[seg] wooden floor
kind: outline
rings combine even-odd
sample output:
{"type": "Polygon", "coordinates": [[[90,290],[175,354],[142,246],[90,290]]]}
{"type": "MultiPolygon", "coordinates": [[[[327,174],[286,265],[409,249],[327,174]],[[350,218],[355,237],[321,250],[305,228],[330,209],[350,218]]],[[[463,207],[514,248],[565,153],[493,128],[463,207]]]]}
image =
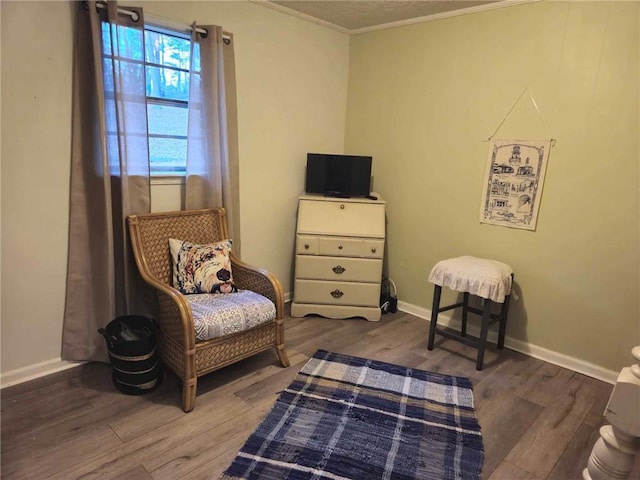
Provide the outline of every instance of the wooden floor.
{"type": "Polygon", "coordinates": [[[451,340],[439,338],[433,351],[427,351],[427,321],[401,313],[384,315],[377,324],[360,319],[332,320],[316,317],[286,320],[286,342],[292,366],[283,370],[272,350],[199,379],[195,410],[185,415],[180,408],[181,392],[177,379],[169,373],[159,391],[143,396],[125,396],[112,387],[110,365],[90,364],[3,390],[1,413],[1,473],[5,479],[168,479],[173,480],[216,479],[229,464],[243,443],[271,407],[278,393],[285,388],[313,352],[318,349],[371,358],[432,371],[469,377],[473,382],[476,407],[485,446],[484,479],[578,480],[598,434],[602,413],[612,389],[611,385],[506,349],[498,355],[493,345],[487,353],[483,372],[475,371],[475,350],[451,340]]]}

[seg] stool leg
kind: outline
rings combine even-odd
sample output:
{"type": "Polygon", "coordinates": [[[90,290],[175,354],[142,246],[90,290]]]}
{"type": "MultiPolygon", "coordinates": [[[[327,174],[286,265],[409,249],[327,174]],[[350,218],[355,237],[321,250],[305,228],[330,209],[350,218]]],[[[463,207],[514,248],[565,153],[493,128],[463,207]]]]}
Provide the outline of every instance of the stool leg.
{"type": "Polygon", "coordinates": [[[512,272],[511,277],[511,291],[506,296],[501,309],[498,340],[497,349],[503,349],[506,329],[506,324],[508,319],[508,315],[511,295],[513,290],[514,275],[512,272]]]}
{"type": "Polygon", "coordinates": [[[491,311],[492,301],[489,299],[483,299],[483,309],[481,329],[480,336],[478,342],[478,350],[476,366],[476,370],[482,370],[483,364],[484,355],[488,331],[491,318],[491,311]]]}
{"type": "Polygon", "coordinates": [[[507,295],[503,304],[502,303],[500,318],[499,328],[499,332],[497,348],[499,349],[503,349],[508,315],[510,300],[511,295],[507,295]]]}
{"type": "Polygon", "coordinates": [[[431,322],[428,343],[428,350],[432,350],[434,342],[436,330],[437,320],[441,294],[441,286],[435,284],[434,293],[432,307],[431,322]]]}
{"type": "Polygon", "coordinates": [[[464,292],[463,295],[463,300],[462,319],[461,334],[463,337],[466,336],[467,326],[467,314],[468,310],[469,294],[468,292],[464,292]]]}

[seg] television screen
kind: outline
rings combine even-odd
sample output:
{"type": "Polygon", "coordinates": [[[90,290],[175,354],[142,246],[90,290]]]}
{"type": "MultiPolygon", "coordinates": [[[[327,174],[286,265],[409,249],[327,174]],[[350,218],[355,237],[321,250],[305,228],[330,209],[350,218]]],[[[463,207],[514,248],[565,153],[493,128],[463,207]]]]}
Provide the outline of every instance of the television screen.
{"type": "Polygon", "coordinates": [[[372,156],[364,156],[308,153],[305,186],[306,193],[315,194],[322,194],[330,196],[368,196],[370,191],[372,156]]]}

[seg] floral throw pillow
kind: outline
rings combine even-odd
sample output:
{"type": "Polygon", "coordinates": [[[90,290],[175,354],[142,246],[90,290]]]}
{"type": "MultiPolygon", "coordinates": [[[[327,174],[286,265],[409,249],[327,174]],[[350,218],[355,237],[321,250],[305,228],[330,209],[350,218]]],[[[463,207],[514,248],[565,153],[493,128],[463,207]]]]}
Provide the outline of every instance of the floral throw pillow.
{"type": "Polygon", "coordinates": [[[173,286],[184,294],[219,293],[230,293],[238,290],[233,283],[229,254],[232,244],[232,240],[224,240],[213,244],[199,245],[175,239],[168,239],[173,262],[173,286]]]}

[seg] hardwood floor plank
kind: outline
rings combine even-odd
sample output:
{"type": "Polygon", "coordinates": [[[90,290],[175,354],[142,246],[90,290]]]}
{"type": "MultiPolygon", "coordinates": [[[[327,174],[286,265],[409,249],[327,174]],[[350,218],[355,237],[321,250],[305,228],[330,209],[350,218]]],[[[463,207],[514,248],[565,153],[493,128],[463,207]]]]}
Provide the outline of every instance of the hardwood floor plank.
{"type": "Polygon", "coordinates": [[[570,413],[583,419],[593,408],[596,400],[601,401],[602,382],[564,368],[549,364],[545,364],[542,368],[538,370],[516,391],[520,396],[540,405],[547,407],[553,404],[556,408],[560,402],[566,414],[570,413]]]}
{"type": "Polygon", "coordinates": [[[180,399],[172,391],[172,395],[163,397],[167,402],[157,400],[162,397],[157,396],[150,403],[138,405],[130,409],[124,414],[119,415],[111,420],[109,424],[113,430],[123,442],[127,442],[140,436],[148,433],[173,421],[183,417],[184,413],[181,407],[180,399]]]}
{"type": "Polygon", "coordinates": [[[569,443],[581,424],[581,418],[572,414],[567,414],[567,407],[561,403],[544,408],[544,414],[538,417],[507,456],[506,459],[513,464],[542,478],[546,478],[554,467],[560,456],[569,443]]]}
{"type": "Polygon", "coordinates": [[[487,371],[481,380],[489,383],[498,385],[502,388],[515,392],[521,389],[531,378],[543,366],[545,362],[505,348],[501,354],[502,362],[494,368],[487,371]]]}
{"type": "MultiPolygon", "coordinates": [[[[275,353],[275,348],[258,354],[198,378],[198,395],[195,399],[197,403],[200,395],[210,392],[214,392],[220,389],[232,389],[236,384],[249,382],[256,377],[268,376],[274,373],[281,372],[283,368],[275,353]]],[[[288,353],[289,357],[297,360],[302,358],[302,356],[297,356],[296,352],[289,348],[288,353]]]]}
{"type": "Polygon", "coordinates": [[[523,470],[507,461],[503,461],[488,479],[489,480],[542,480],[541,478],[524,470],[523,470]]]}
{"type": "Polygon", "coordinates": [[[278,393],[287,386],[305,362],[318,348],[440,373],[469,377],[473,383],[475,404],[485,446],[484,480],[559,480],[582,469],[591,450],[612,386],[507,349],[498,351],[490,344],[483,371],[475,370],[476,349],[441,337],[432,351],[427,350],[428,321],[400,312],[383,316],[378,323],[359,319],[334,320],[315,316],[285,319],[285,339],[292,367],[282,368],[273,349],[259,354],[198,379],[196,408],[186,415],[181,409],[181,383],[175,375],[166,371],[163,384],[156,392],[139,396],[124,395],[113,387],[110,364],[93,363],[2,390],[1,458],[3,479],[127,479],[216,480],[274,403],[278,393]]]}
{"type": "MultiPolygon", "coordinates": [[[[322,333],[308,337],[295,344],[295,350],[308,356],[309,357],[319,349],[343,353],[355,342],[362,344],[363,336],[368,332],[378,328],[388,322],[386,319],[379,322],[372,322],[359,318],[340,320],[328,319],[315,316],[307,316],[304,320],[308,321],[310,326],[324,326],[328,323],[334,325],[334,328],[326,330],[322,329],[322,333]]],[[[292,319],[289,323],[294,323],[300,319],[292,319]]]]}
{"type": "Polygon", "coordinates": [[[183,413],[180,417],[169,422],[164,425],[110,449],[100,451],[97,455],[78,460],[75,464],[51,477],[51,480],[72,478],[95,479],[109,478],[119,475],[140,464],[144,465],[152,459],[165,456],[172,450],[200,435],[207,434],[209,441],[216,436],[216,428],[236,418],[242,418],[249,409],[247,405],[228,394],[219,396],[220,403],[204,402],[190,413],[183,413]],[[224,404],[224,408],[219,407],[224,404]]]}
{"type": "Polygon", "coordinates": [[[283,369],[268,376],[255,376],[252,382],[246,386],[238,385],[234,395],[250,405],[261,404],[266,397],[273,402],[281,391],[288,386],[301,368],[305,365],[308,360],[308,356],[296,354],[296,356],[291,358],[291,365],[288,369],[283,369]]]}
{"type": "Polygon", "coordinates": [[[203,464],[181,477],[180,480],[218,480],[224,471],[232,462],[236,452],[235,451],[226,455],[226,461],[224,459],[225,456],[222,455],[216,459],[215,459],[203,464]]]}
{"type": "Polygon", "coordinates": [[[640,454],[636,454],[635,459],[634,467],[632,469],[631,473],[629,477],[631,479],[640,479],[640,454]]]}
{"type": "Polygon", "coordinates": [[[330,319],[324,319],[320,317],[310,316],[299,318],[290,318],[285,319],[285,340],[286,344],[297,345],[309,339],[313,336],[318,336],[335,331],[337,327],[335,323],[330,319]]]}
{"type": "Polygon", "coordinates": [[[97,428],[107,426],[111,418],[121,413],[120,407],[116,404],[109,407],[95,407],[78,415],[61,416],[58,422],[35,426],[33,429],[11,434],[3,434],[2,460],[18,461],[32,456],[33,451],[44,449],[54,443],[62,443],[82,435],[91,435],[97,428]]]}
{"type": "Polygon", "coordinates": [[[586,424],[582,424],[578,429],[570,441],[546,480],[582,480],[582,471],[586,467],[593,446],[599,437],[598,429],[586,424]]]}
{"type": "MultiPolygon", "coordinates": [[[[475,364],[477,351],[471,347],[459,343],[453,340],[441,338],[435,341],[434,350],[427,352],[428,364],[421,366],[427,370],[447,374],[467,377],[472,380],[474,384],[481,381],[491,367],[487,365],[482,372],[476,371],[475,364]]],[[[487,351],[487,358],[493,354],[487,351]]]]}
{"type": "Polygon", "coordinates": [[[485,452],[485,458],[482,473],[484,478],[488,478],[498,467],[513,448],[528,431],[537,419],[544,415],[544,408],[518,396],[509,390],[487,381],[482,381],[474,387],[474,398],[478,420],[481,428],[485,452]]]}
{"type": "MultiPolygon", "coordinates": [[[[143,395],[124,395],[114,386],[112,378],[112,367],[108,364],[94,362],[82,366],[79,370],[79,376],[75,379],[71,380],[72,385],[94,406],[106,406],[115,403],[119,404],[124,409],[128,409],[133,408],[137,405],[148,403],[150,398],[154,398],[158,396],[165,395],[173,391],[170,385],[166,385],[166,388],[161,388],[155,392],[143,395]]],[[[168,382],[165,378],[163,385],[168,382]]]]}
{"type": "Polygon", "coordinates": [[[592,407],[585,417],[584,422],[589,425],[595,427],[600,427],[603,423],[605,410],[614,387],[614,385],[592,379],[590,379],[594,390],[594,401],[592,407]]]}
{"type": "Polygon", "coordinates": [[[396,364],[411,368],[416,368],[420,369],[419,365],[423,364],[427,359],[427,351],[423,347],[423,340],[419,338],[414,338],[413,340],[409,340],[393,348],[384,347],[372,353],[369,357],[380,361],[396,364]]]}
{"type": "Polygon", "coordinates": [[[55,421],[62,416],[72,413],[76,410],[90,406],[87,399],[72,388],[69,382],[62,382],[48,387],[33,397],[11,399],[11,406],[5,404],[5,409],[2,413],[3,432],[7,434],[18,433],[22,430],[29,430],[40,425],[55,421]]]}
{"type": "Polygon", "coordinates": [[[118,476],[118,479],[123,480],[153,480],[153,478],[149,472],[142,466],[132,468],[130,471],[125,472],[118,476]]]}
{"type": "MultiPolygon", "coordinates": [[[[105,478],[121,474],[132,466],[142,462],[155,455],[159,455],[179,444],[187,441],[193,436],[213,428],[231,414],[241,416],[248,408],[246,404],[242,405],[233,400],[232,388],[239,382],[247,382],[251,375],[236,375],[235,380],[225,384],[220,378],[217,372],[205,377],[209,382],[210,391],[203,391],[199,388],[197,408],[188,414],[182,412],[179,399],[180,393],[177,381],[175,390],[168,392],[176,398],[170,400],[166,406],[153,403],[164,396],[160,391],[144,396],[148,401],[146,416],[137,408],[121,411],[121,417],[113,420],[121,436],[128,441],[121,448],[90,459],[86,462],[62,473],[58,478],[67,478],[81,476],[85,478],[105,478]],[[168,415],[163,413],[172,412],[168,415]]],[[[256,356],[234,365],[229,369],[244,373],[258,368],[255,358],[261,357],[258,362],[272,362],[276,357],[274,352],[272,356],[264,354],[256,356]]],[[[278,365],[267,365],[266,370],[282,371],[282,367],[278,365]]],[[[124,400],[128,397],[121,395],[124,400]]]]}
{"type": "Polygon", "coordinates": [[[38,391],[42,391],[48,386],[59,383],[65,380],[78,378],[78,368],[82,368],[83,364],[84,363],[78,362],[77,366],[49,375],[37,378],[32,380],[7,387],[2,389],[2,397],[0,401],[4,409],[4,403],[18,397],[25,395],[34,396],[38,391]]]}
{"type": "Polygon", "coordinates": [[[221,455],[225,458],[234,457],[246,440],[250,433],[264,417],[274,404],[272,400],[265,400],[262,405],[254,405],[243,414],[230,419],[226,422],[217,426],[214,434],[225,440],[221,442],[211,442],[212,432],[206,432],[193,437],[182,443],[175,448],[145,462],[145,466],[156,480],[171,480],[182,477],[202,465],[218,459],[221,469],[226,468],[226,463],[219,459],[221,455]]]}
{"type": "MultiPolygon", "coordinates": [[[[21,479],[49,479],[69,465],[74,465],[79,462],[94,455],[98,452],[113,451],[123,444],[108,426],[103,426],[91,431],[74,437],[64,442],[54,443],[44,448],[31,450],[18,461],[14,461],[10,458],[6,458],[3,451],[2,460],[2,478],[21,479]]],[[[67,478],[76,478],[72,476],[67,478]]]]}

